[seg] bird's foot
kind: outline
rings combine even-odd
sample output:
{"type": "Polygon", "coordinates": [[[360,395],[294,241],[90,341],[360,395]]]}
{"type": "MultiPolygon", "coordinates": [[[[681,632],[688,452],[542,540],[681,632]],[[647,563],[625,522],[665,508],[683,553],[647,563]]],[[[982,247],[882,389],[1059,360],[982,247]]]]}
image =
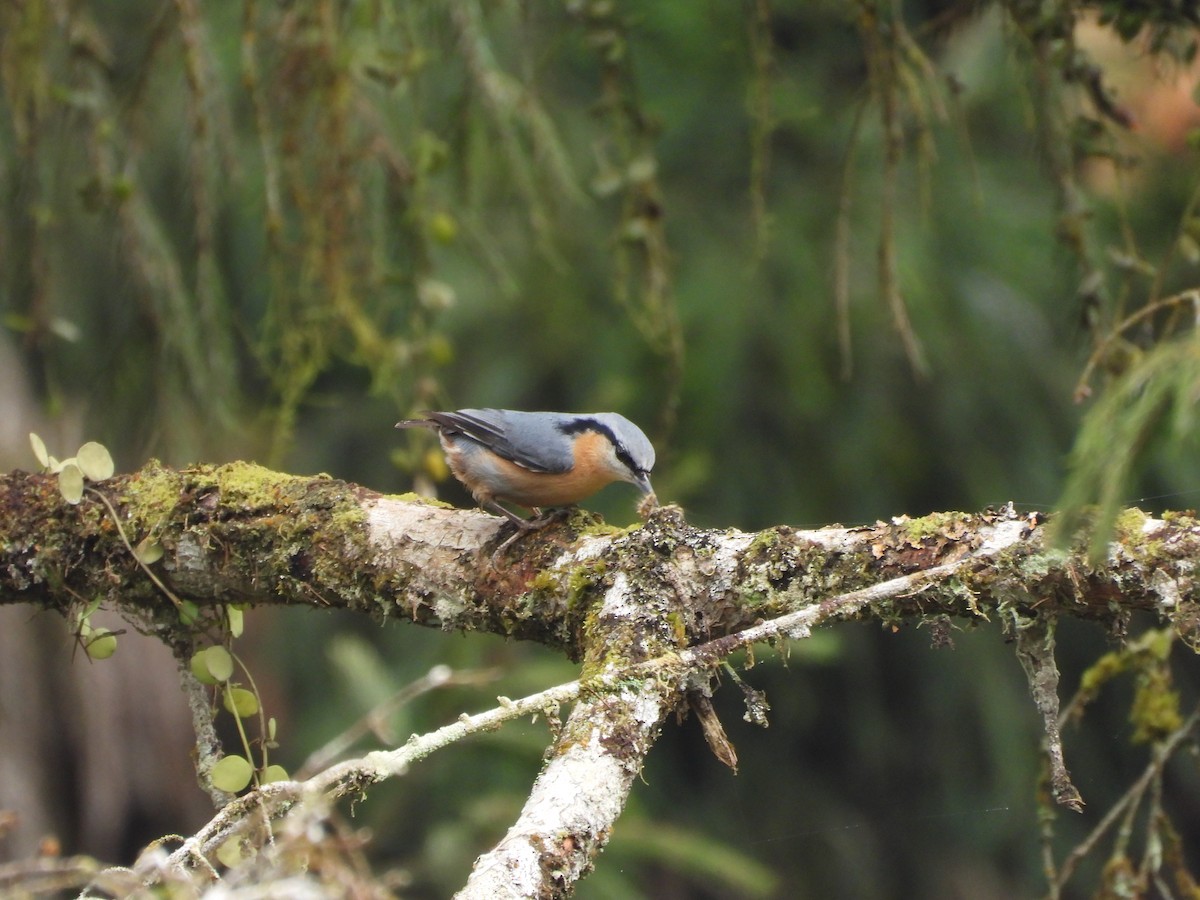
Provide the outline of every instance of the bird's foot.
{"type": "Polygon", "coordinates": [[[491,556],[493,565],[512,545],[523,537],[534,532],[541,530],[569,516],[571,511],[570,507],[559,507],[544,512],[538,508],[532,508],[534,515],[528,519],[522,519],[504,510],[516,530],[500,544],[491,556]]]}

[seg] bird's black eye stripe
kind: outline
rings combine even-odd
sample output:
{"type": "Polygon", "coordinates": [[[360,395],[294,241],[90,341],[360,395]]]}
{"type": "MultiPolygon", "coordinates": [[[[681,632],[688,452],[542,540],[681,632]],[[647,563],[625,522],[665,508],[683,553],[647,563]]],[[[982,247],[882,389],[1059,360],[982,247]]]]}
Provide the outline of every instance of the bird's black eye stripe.
{"type": "Polygon", "coordinates": [[[640,472],[628,451],[622,444],[614,443],[615,454],[618,460],[622,463],[632,472],[640,472]]]}

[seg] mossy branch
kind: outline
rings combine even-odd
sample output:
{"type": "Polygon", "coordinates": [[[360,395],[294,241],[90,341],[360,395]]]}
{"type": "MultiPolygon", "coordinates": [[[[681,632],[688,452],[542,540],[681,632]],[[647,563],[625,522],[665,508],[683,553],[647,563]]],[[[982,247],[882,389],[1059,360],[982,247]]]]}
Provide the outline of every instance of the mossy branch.
{"type": "Polygon", "coordinates": [[[165,553],[152,567],[161,583],[179,598],[204,606],[231,603],[304,605],[353,609],[380,621],[395,618],[441,627],[488,631],[559,647],[575,658],[585,655],[588,606],[619,571],[641,578],[647,566],[669,566],[668,590],[675,596],[674,625],[685,643],[724,636],[843,594],[956,561],[1014,529],[1022,535],[1009,552],[966,577],[929,580],[918,594],[871,613],[891,619],[937,615],[979,617],[1026,606],[1112,624],[1135,609],[1155,610],[1174,623],[1197,599],[1188,566],[1200,550],[1200,523],[1182,514],[1154,520],[1133,509],[1119,515],[1106,558],[1091,561],[1077,550],[1047,549],[1040,517],[1016,518],[1012,510],[939,514],[854,528],[834,527],[805,531],[779,526],[755,534],[692,528],[673,507],[662,508],[642,529],[618,533],[582,512],[517,543],[493,562],[489,556],[509,534],[504,521],[474,510],[455,510],[417,498],[388,496],[324,476],[290,476],[245,463],[170,469],[152,461],[136,473],[114,477],[102,485],[107,504],[89,495],[77,507],[64,502],[51,476],[15,472],[0,476],[0,603],[27,602],[63,612],[83,598],[101,597],[112,608],[167,631],[181,627],[177,610],[131,554],[113,519],[110,504],[130,542],[152,533],[165,553]]]}
{"type": "Polygon", "coordinates": [[[64,500],[54,477],[16,472],[0,477],[0,603],[29,602],[62,612],[98,598],[174,646],[186,645],[191,632],[165,591],[198,606],[246,602],[338,606],[382,620],[393,617],[445,628],[481,630],[540,642],[582,662],[580,680],[456,724],[400,748],[337,764],[300,786],[271,786],[233,803],[174,856],[189,878],[212,876],[211,852],[228,850],[243,821],[262,822],[295,807],[318,816],[334,800],[401,773],[426,752],[484,727],[574,700],[576,708],[555,736],[525,809],[502,842],[481,860],[463,896],[494,896],[497,880],[525,873],[533,894],[553,872],[557,887],[573,883],[593,866],[667,715],[688,696],[703,693],[732,653],[756,643],[805,639],[818,627],[843,619],[943,622],[947,616],[1018,624],[1018,649],[1045,724],[1058,801],[1073,809],[1082,802],[1065,775],[1051,631],[1032,625],[1072,617],[1094,620],[1121,635],[1133,610],[1150,610],[1194,647],[1200,626],[1193,562],[1200,553],[1200,521],[1178,514],[1155,519],[1133,509],[1119,515],[1104,558],[1089,557],[1086,535],[1065,551],[1048,545],[1041,516],[1020,516],[1010,507],[976,514],[943,513],[852,528],[838,526],[806,531],[779,526],[755,534],[692,528],[676,507],[659,508],[642,527],[617,531],[580,512],[499,552],[512,527],[504,519],[407,497],[391,497],[326,477],[290,476],[245,463],[172,470],[152,462],[135,473],[108,479],[73,505],[64,500]],[[164,551],[151,580],[129,546],[152,532],[164,551]],[[589,786],[564,796],[562,784],[589,786]]]}

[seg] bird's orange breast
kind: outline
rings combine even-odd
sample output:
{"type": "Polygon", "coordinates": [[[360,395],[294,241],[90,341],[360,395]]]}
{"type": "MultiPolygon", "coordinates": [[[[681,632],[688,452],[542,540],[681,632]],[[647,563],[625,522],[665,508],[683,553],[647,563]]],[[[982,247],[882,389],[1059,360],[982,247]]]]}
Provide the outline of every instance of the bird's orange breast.
{"type": "Polygon", "coordinates": [[[574,441],[574,466],[565,473],[541,473],[532,471],[481,448],[472,448],[463,452],[447,454],[452,470],[480,502],[486,499],[506,500],[527,507],[565,506],[582,501],[619,477],[613,470],[611,448],[606,437],[590,430],[581,434],[574,441]]]}

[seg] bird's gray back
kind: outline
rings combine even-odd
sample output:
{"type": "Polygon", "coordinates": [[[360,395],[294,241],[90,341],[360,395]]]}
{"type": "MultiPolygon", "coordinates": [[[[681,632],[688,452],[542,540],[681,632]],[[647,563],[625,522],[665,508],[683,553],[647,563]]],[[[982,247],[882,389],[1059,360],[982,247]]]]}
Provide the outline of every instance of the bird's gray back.
{"type": "Polygon", "coordinates": [[[572,439],[561,426],[577,418],[566,414],[547,412],[530,412],[486,408],[482,409],[463,409],[452,412],[432,413],[428,416],[445,429],[462,434],[507,459],[533,471],[556,473],[568,472],[573,464],[572,439]]]}

